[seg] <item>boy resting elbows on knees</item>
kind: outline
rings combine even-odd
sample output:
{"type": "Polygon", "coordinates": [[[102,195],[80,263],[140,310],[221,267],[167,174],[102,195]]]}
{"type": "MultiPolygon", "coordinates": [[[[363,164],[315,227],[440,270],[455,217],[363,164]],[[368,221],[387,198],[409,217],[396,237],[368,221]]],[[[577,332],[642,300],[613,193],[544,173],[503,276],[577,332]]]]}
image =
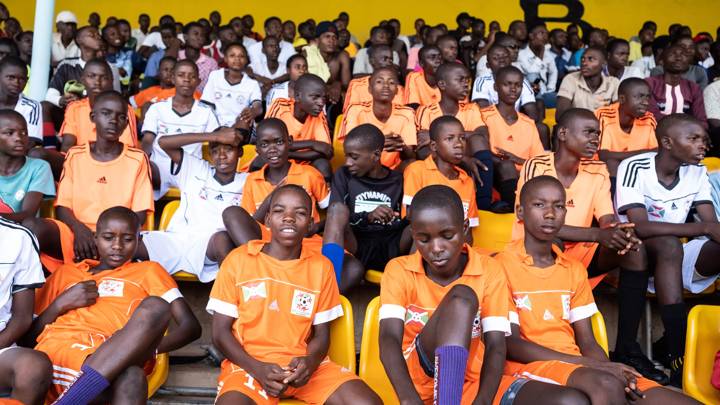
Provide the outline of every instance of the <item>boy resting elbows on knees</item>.
{"type": "Polygon", "coordinates": [[[343,315],[340,299],[331,264],[325,257],[303,248],[303,238],[312,223],[313,201],[300,186],[288,184],[278,188],[272,195],[265,221],[271,231],[270,241],[256,240],[233,250],[222,265],[210,295],[207,309],[213,316],[212,328],[214,345],[226,356],[218,381],[217,404],[277,404],[280,397],[293,397],[309,403],[342,404],[381,404],[380,398],[349,370],[343,368],[326,358],[330,340],[330,322],[343,315]]]}
{"type": "MultiPolygon", "coordinates": [[[[381,163],[386,139],[380,130],[371,124],[362,124],[351,130],[344,141],[345,165],[336,171],[331,186],[330,203],[340,202],[348,207],[350,214],[349,222],[357,247],[355,255],[366,269],[383,270],[390,259],[409,253],[411,242],[406,231],[407,220],[400,217],[403,194],[402,173],[392,170],[381,163]]],[[[372,75],[379,74],[377,70],[372,75]]]]}
{"type": "Polygon", "coordinates": [[[147,398],[146,373],[151,371],[155,355],[175,350],[200,337],[200,325],[180,293],[175,282],[160,265],[154,262],[131,262],[138,244],[140,221],[134,212],[124,207],[111,207],[99,215],[95,237],[99,260],[88,259],[78,263],[64,265],[51,275],[36,297],[35,311],[39,316],[33,321],[32,336],[38,336],[36,349],[47,354],[53,363],[53,384],[46,399],[59,405],[87,404],[96,398],[113,403],[143,403],[147,398]],[[168,329],[172,319],[174,326],[168,329]]]}
{"type": "MultiPolygon", "coordinates": [[[[266,113],[265,118],[278,118],[284,122],[293,141],[290,153],[290,158],[299,162],[307,162],[320,171],[327,182],[333,176],[329,161],[332,155],[331,137],[326,116],[324,112],[327,95],[325,83],[318,76],[311,74],[304,74],[295,83],[293,99],[276,99],[266,113]]],[[[256,159],[252,166],[259,166],[266,162],[256,159]]]]}
{"type": "MultiPolygon", "coordinates": [[[[213,108],[204,102],[196,100],[193,96],[199,83],[197,66],[191,61],[183,60],[176,63],[174,70],[175,95],[163,101],[153,104],[146,112],[142,130],[143,135],[142,148],[150,158],[153,172],[152,176],[155,200],[159,199],[166,194],[169,188],[176,186],[176,177],[172,175],[171,169],[172,161],[168,155],[159,145],[159,139],[167,135],[175,135],[179,133],[209,133],[218,128],[220,124],[213,108]]],[[[184,153],[202,159],[202,142],[184,145],[184,153]]]]}
{"type": "Polygon", "coordinates": [[[38,254],[37,241],[29,230],[16,223],[0,217],[0,240],[2,244],[0,251],[0,268],[2,272],[2,279],[0,285],[0,386],[5,392],[10,391],[10,397],[21,402],[11,402],[15,404],[38,405],[43,404],[45,393],[50,386],[52,379],[52,366],[45,354],[15,345],[29,329],[32,323],[35,289],[40,288],[45,281],[38,254]]]}
{"type": "Polygon", "coordinates": [[[427,186],[436,184],[445,185],[455,190],[460,196],[464,210],[465,217],[468,221],[468,226],[465,230],[468,243],[472,245],[472,235],[471,228],[479,226],[478,211],[475,196],[475,184],[472,178],[459,166],[465,156],[467,140],[465,131],[462,124],[457,118],[450,116],[442,116],[431,122],[429,134],[431,155],[422,161],[417,161],[407,166],[404,175],[402,216],[405,217],[415,195],[419,190],[427,186]]]}
{"type": "Polygon", "coordinates": [[[665,331],[657,357],[671,369],[670,383],[679,387],[682,379],[682,363],[684,351],[687,315],[682,292],[684,287],[694,293],[699,293],[714,283],[720,271],[716,263],[720,253],[720,226],[712,203],[711,188],[706,168],[700,164],[708,149],[708,135],[702,123],[690,115],[677,113],[665,117],[659,121],[656,130],[659,151],[637,155],[622,162],[618,169],[618,181],[614,204],[621,220],[635,223],[635,231],[645,247],[650,269],[654,269],[654,283],[665,331]],[[699,222],[685,223],[691,208],[696,210],[699,222]],[[684,237],[691,239],[686,244],[680,241],[684,237]]]}
{"type": "Polygon", "coordinates": [[[107,208],[118,205],[130,208],[138,214],[141,223],[145,222],[147,213],[154,211],[149,163],[143,151],[122,143],[119,139],[128,122],[128,116],[125,99],[118,93],[112,90],[99,94],[95,99],[90,116],[97,133],[95,141],[74,147],[68,152],[59,184],[55,203],[57,220],[31,217],[22,222],[38,237],[43,265],[52,273],[62,263],[69,264],[86,259],[97,259],[98,253],[93,233],[100,213],[107,208]]]}
{"type": "Polygon", "coordinates": [[[160,138],[159,145],[168,155],[172,161],[171,172],[180,190],[180,204],[166,231],[155,231],[143,233],[136,257],[141,260],[151,260],[159,262],[171,275],[181,270],[196,275],[201,282],[209,282],[215,279],[219,266],[230,251],[235,247],[225,229],[222,219],[222,213],[228,206],[240,206],[242,199],[242,193],[248,173],[236,173],[237,163],[242,154],[243,138],[235,128],[223,128],[215,132],[209,133],[170,135],[160,138]],[[186,145],[208,141],[212,163],[185,152],[183,148],[186,145]]]}
{"type": "Polygon", "coordinates": [[[582,395],[575,390],[521,378],[502,376],[502,369],[505,362],[505,341],[510,332],[509,313],[509,295],[503,270],[493,258],[479,254],[464,242],[467,225],[464,219],[462,201],[451,188],[441,185],[432,185],[420,190],[412,202],[410,230],[418,251],[411,255],[399,257],[389,262],[381,282],[380,334],[379,343],[381,360],[400,403],[449,405],[478,403],[493,404],[587,404],[582,395]]]}
{"type": "Polygon", "coordinates": [[[20,113],[9,109],[1,109],[0,114],[0,217],[20,223],[27,218],[36,217],[43,198],[53,198],[55,194],[55,186],[50,166],[46,161],[25,156],[29,146],[29,140],[26,120],[20,113]]]}
{"type": "Polygon", "coordinates": [[[594,404],[625,404],[629,402],[641,404],[698,404],[680,393],[662,387],[655,382],[644,378],[634,369],[624,364],[611,362],[594,337],[590,318],[598,312],[584,266],[579,262],[567,256],[553,243],[565,222],[566,198],[563,185],[556,178],[549,176],[538,176],[526,182],[521,191],[517,215],[524,223],[525,237],[512,243],[495,257],[504,269],[511,295],[511,322],[512,334],[507,340],[508,361],[505,370],[506,375],[519,376],[574,388],[581,392],[594,404]]]}
{"type": "Polygon", "coordinates": [[[311,213],[313,222],[306,238],[302,243],[305,248],[313,249],[318,253],[323,252],[333,263],[340,288],[343,293],[361,281],[364,273],[361,263],[356,259],[343,251],[343,247],[353,241],[346,237],[349,212],[347,208],[340,203],[329,204],[330,192],[321,174],[313,166],[295,163],[288,158],[292,145],[292,138],[288,135],[286,126],[281,120],[274,118],[267,118],[257,125],[256,151],[259,157],[268,163],[262,168],[248,175],[243,192],[241,207],[229,206],[223,213],[223,220],[228,233],[237,247],[251,240],[260,239],[267,241],[270,239],[270,231],[264,221],[268,210],[272,192],[278,187],[285,184],[294,184],[300,186],[308,192],[313,203],[311,213]],[[324,224],[320,222],[318,208],[329,208],[324,224]],[[325,226],[322,238],[316,233],[325,226]]]}

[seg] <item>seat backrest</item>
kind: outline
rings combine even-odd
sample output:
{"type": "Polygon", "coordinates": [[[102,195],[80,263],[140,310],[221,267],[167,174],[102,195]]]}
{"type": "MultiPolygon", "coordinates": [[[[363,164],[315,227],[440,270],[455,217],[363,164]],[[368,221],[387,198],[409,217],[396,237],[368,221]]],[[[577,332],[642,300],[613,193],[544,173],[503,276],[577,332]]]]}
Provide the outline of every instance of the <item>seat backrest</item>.
{"type": "Polygon", "coordinates": [[[603,349],[608,356],[608,340],[606,326],[602,315],[598,310],[591,318],[591,323],[593,331],[593,334],[597,342],[603,349]]]}
{"type": "Polygon", "coordinates": [[[168,353],[162,353],[157,355],[155,365],[151,374],[147,376],[148,390],[148,398],[152,397],[155,393],[166,381],[168,377],[169,373],[169,357],[168,353]]]}
{"type": "Polygon", "coordinates": [[[479,226],[473,228],[473,246],[478,247],[493,252],[502,251],[510,241],[512,236],[512,230],[513,224],[516,218],[514,214],[497,214],[487,211],[479,210],[479,226]]]}
{"type": "Polygon", "coordinates": [[[714,157],[705,157],[707,158],[703,159],[702,164],[706,166],[708,172],[711,172],[720,170],[720,158],[714,157]]]}
{"type": "Polygon", "coordinates": [[[256,150],[255,145],[249,144],[243,145],[243,153],[238,162],[237,171],[246,171],[256,156],[256,150]]]}
{"type": "Polygon", "coordinates": [[[333,150],[333,156],[331,160],[331,166],[334,171],[343,166],[345,162],[343,143],[338,140],[338,136],[341,124],[342,124],[343,116],[341,113],[337,118],[332,142],[333,150]]]}
{"type": "Polygon", "coordinates": [[[397,397],[381,362],[379,348],[379,319],[380,297],[375,297],[369,302],[365,315],[361,345],[359,369],[359,377],[372,389],[379,395],[385,405],[394,405],[399,404],[397,397]]]}
{"type": "Polygon", "coordinates": [[[696,305],[689,313],[688,320],[685,353],[683,373],[683,387],[685,392],[697,400],[706,404],[720,404],[720,390],[715,389],[710,383],[715,355],[720,349],[720,306],[712,305],[696,305]]]}
{"type": "Polygon", "coordinates": [[[165,206],[161,215],[158,230],[162,231],[166,230],[172,217],[178,209],[180,204],[180,200],[173,200],[168,202],[165,206]]]}
{"type": "Polygon", "coordinates": [[[352,306],[348,299],[340,295],[341,304],[344,315],[331,323],[330,328],[330,346],[328,352],[330,359],[341,366],[350,370],[355,374],[356,366],[356,359],[354,335],[354,322],[352,306]]]}

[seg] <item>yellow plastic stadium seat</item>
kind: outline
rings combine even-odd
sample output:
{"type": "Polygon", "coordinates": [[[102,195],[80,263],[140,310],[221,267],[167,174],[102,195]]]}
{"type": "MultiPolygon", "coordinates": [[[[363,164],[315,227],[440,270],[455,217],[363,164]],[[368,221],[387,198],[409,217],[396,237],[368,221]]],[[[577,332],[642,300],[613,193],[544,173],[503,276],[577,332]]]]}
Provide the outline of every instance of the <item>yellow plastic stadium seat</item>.
{"type": "Polygon", "coordinates": [[[344,115],[340,114],[337,119],[334,131],[333,141],[333,156],[331,160],[331,165],[333,172],[344,165],[345,161],[344,151],[342,142],[337,139],[342,121],[344,115]]]}
{"type": "Polygon", "coordinates": [[[552,128],[556,123],[556,109],[554,108],[546,108],[545,111],[545,118],[543,122],[552,130],[552,128]]]}
{"type": "Polygon", "coordinates": [[[598,310],[591,318],[591,323],[593,331],[593,334],[597,342],[604,351],[608,356],[608,340],[606,328],[604,320],[602,315],[598,310]]]}
{"type": "MultiPolygon", "coordinates": [[[[166,204],[161,215],[158,230],[162,231],[166,230],[172,217],[178,209],[180,204],[180,200],[173,200],[166,204]]],[[[181,271],[180,271],[172,275],[174,279],[181,281],[199,281],[196,275],[181,271]]]]}
{"type": "Polygon", "coordinates": [[[383,272],[378,270],[367,270],[365,274],[365,280],[371,283],[378,285],[380,285],[381,280],[382,278],[383,272]]]}
{"type": "MultiPolygon", "coordinates": [[[[356,369],[356,359],[354,337],[354,323],[352,306],[349,300],[343,296],[339,296],[344,315],[331,323],[330,328],[330,345],[328,355],[332,361],[354,373],[356,369]]],[[[305,404],[305,402],[293,399],[280,400],[280,405],[298,405],[305,404]]]]}
{"type": "Polygon", "coordinates": [[[247,166],[248,168],[252,161],[256,156],[256,152],[255,145],[249,144],[243,145],[243,153],[238,162],[238,166],[237,171],[239,172],[247,166]]]}
{"type": "Polygon", "coordinates": [[[169,372],[169,357],[168,353],[162,353],[157,356],[155,366],[151,374],[147,377],[148,387],[148,398],[152,397],[157,390],[166,382],[169,372]]]}
{"type": "Polygon", "coordinates": [[[379,319],[380,297],[375,297],[370,302],[367,308],[363,325],[363,331],[361,345],[359,367],[359,377],[372,389],[379,395],[385,405],[395,405],[399,404],[397,397],[381,362],[379,348],[379,319]]]}
{"type": "Polygon", "coordinates": [[[720,390],[715,389],[710,383],[713,364],[716,352],[720,349],[720,306],[704,305],[696,305],[690,312],[688,318],[683,375],[683,386],[685,393],[697,400],[706,404],[720,404],[720,390]]]}
{"type": "Polygon", "coordinates": [[[714,157],[708,157],[704,159],[703,158],[702,164],[706,166],[708,172],[719,171],[720,171],[720,158],[714,157]]]}
{"type": "Polygon", "coordinates": [[[487,211],[479,210],[479,226],[473,228],[473,246],[488,250],[494,252],[500,251],[504,249],[505,245],[510,242],[512,234],[512,229],[515,218],[515,214],[497,214],[487,211]]]}
{"type": "Polygon", "coordinates": [[[168,189],[167,193],[162,197],[165,199],[174,200],[178,200],[180,197],[180,190],[177,188],[172,188],[168,189]]]}
{"type": "Polygon", "coordinates": [[[335,125],[333,133],[333,139],[337,138],[337,137],[339,133],[343,118],[344,118],[344,114],[339,114],[337,118],[336,117],[335,125]]]}
{"type": "Polygon", "coordinates": [[[211,161],[210,153],[209,144],[208,142],[203,142],[202,145],[202,157],[204,160],[211,161]]]}

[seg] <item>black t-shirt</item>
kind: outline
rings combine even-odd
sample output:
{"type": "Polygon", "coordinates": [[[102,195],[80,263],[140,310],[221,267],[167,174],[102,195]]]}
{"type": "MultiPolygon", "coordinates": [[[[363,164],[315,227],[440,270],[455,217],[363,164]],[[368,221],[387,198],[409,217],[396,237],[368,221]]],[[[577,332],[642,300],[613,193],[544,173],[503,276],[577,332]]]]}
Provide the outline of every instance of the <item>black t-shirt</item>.
{"type": "Polygon", "coordinates": [[[386,177],[379,179],[352,176],[345,166],[335,172],[331,186],[330,202],[341,202],[348,206],[350,213],[350,225],[355,233],[384,232],[402,230],[405,225],[404,221],[398,218],[389,224],[370,223],[367,219],[367,215],[379,206],[383,205],[387,206],[400,213],[403,194],[403,178],[402,173],[388,169],[389,173],[386,177]]]}

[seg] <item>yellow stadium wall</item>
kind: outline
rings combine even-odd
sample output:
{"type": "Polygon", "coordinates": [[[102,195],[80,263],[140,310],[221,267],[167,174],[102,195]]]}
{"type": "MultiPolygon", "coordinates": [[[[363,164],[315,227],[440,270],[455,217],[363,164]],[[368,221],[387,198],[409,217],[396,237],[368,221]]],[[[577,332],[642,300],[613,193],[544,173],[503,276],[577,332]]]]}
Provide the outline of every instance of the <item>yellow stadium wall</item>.
{"type": "MultiPolygon", "coordinates": [[[[380,20],[395,17],[401,21],[403,33],[411,33],[415,17],[423,17],[430,24],[445,22],[452,29],[455,25],[455,16],[463,11],[482,18],[488,23],[492,20],[499,20],[504,30],[512,20],[523,18],[524,13],[519,0],[440,0],[436,1],[420,0],[392,0],[309,1],[295,0],[214,0],[196,1],[178,0],[172,1],[144,0],[55,0],[55,11],[73,10],[83,26],[92,10],[99,12],[103,20],[110,15],[126,18],[135,26],[139,12],[149,13],[154,24],[162,14],[170,14],[180,21],[188,21],[202,17],[207,17],[212,10],[220,10],[225,23],[234,15],[252,14],[255,18],[255,30],[262,32],[262,23],[265,18],[275,15],[283,19],[291,19],[297,22],[311,17],[318,20],[335,18],[341,10],[350,13],[350,30],[361,40],[366,39],[370,28],[380,20]]],[[[720,5],[719,0],[590,0],[580,2],[576,0],[522,0],[528,3],[582,3],[584,10],[583,19],[592,25],[608,29],[613,36],[627,37],[635,35],[644,20],[652,19],[658,23],[660,33],[666,33],[669,24],[677,22],[692,26],[693,32],[708,31],[714,35],[719,22],[717,15],[720,5]]],[[[13,16],[17,17],[25,29],[32,29],[36,0],[10,0],[5,2],[13,16]]],[[[540,17],[564,16],[567,12],[566,6],[553,4],[541,4],[540,17]]]]}

